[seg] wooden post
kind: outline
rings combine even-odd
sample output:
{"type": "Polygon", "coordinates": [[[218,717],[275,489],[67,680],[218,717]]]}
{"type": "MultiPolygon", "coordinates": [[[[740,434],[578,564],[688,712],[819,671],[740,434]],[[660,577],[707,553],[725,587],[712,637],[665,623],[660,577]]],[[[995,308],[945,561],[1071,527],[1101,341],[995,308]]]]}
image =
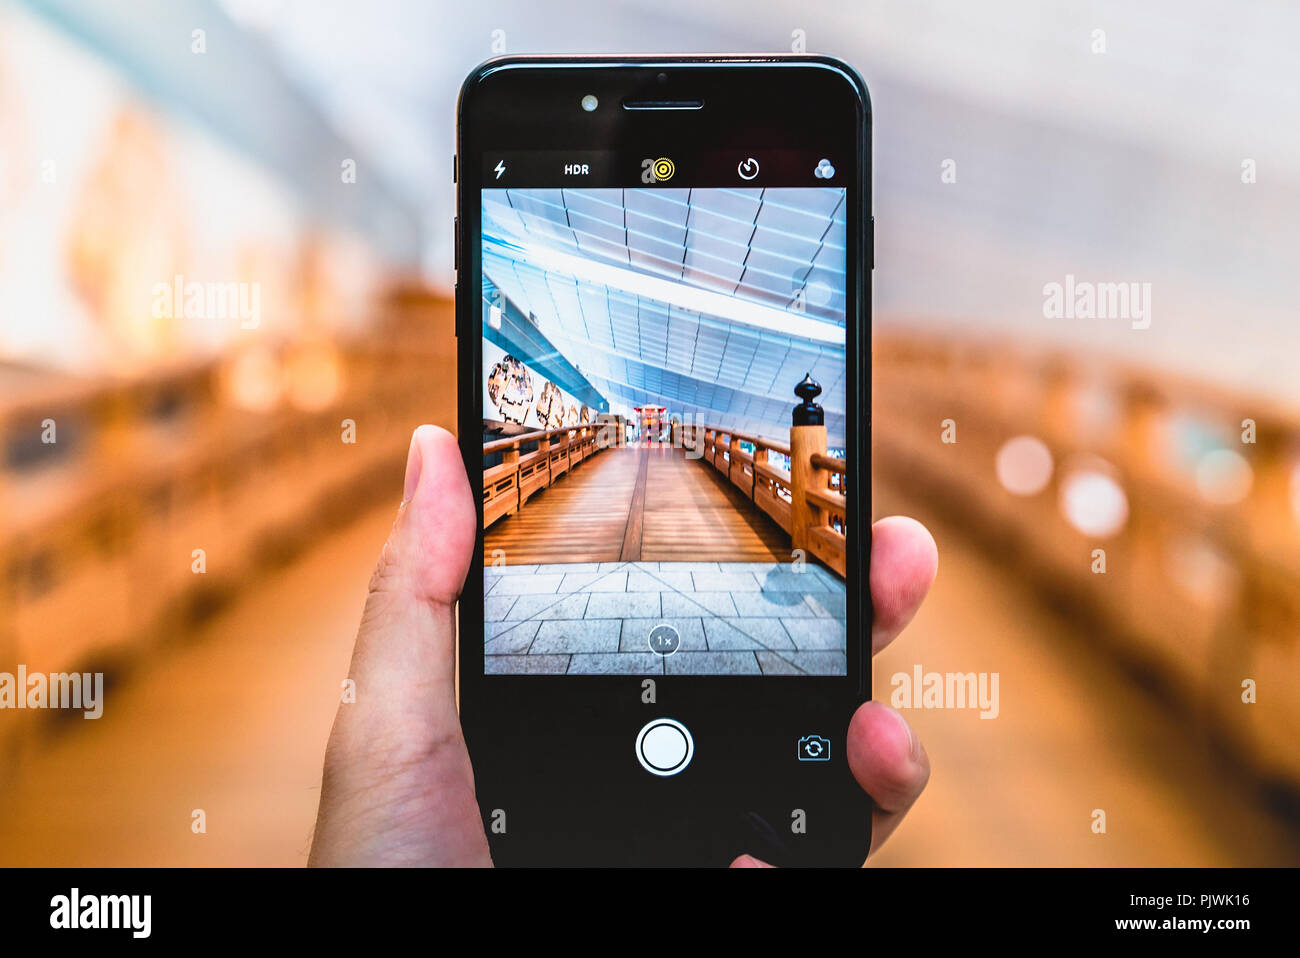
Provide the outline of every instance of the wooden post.
{"type": "MultiPolygon", "coordinates": [[[[518,470],[516,465],[514,485],[514,503],[507,511],[506,515],[512,515],[518,513],[520,506],[520,500],[518,470]]],[[[503,464],[513,463],[517,463],[520,458],[520,454],[518,444],[513,447],[503,451],[502,456],[503,464]]]]}
{"type": "Polygon", "coordinates": [[[1045,390],[1040,406],[1042,436],[1050,447],[1059,448],[1077,433],[1077,418],[1073,405],[1074,394],[1078,387],[1074,369],[1063,357],[1053,356],[1047,363],[1044,372],[1045,390]]]}
{"type": "Polygon", "coordinates": [[[538,443],[538,451],[542,455],[546,473],[546,477],[544,487],[549,487],[551,484],[550,459],[550,438],[548,434],[543,434],[538,443]]]}
{"type": "Polygon", "coordinates": [[[1123,463],[1127,471],[1143,480],[1150,480],[1160,469],[1158,451],[1160,447],[1159,437],[1160,419],[1166,404],[1155,388],[1143,380],[1132,379],[1122,386],[1123,419],[1119,440],[1123,463]]]}
{"type": "MultiPolygon", "coordinates": [[[[1130,499],[1129,517],[1119,542],[1106,549],[1112,556],[1118,547],[1126,550],[1124,575],[1115,579],[1121,602],[1134,612],[1127,617],[1139,633],[1147,635],[1160,628],[1158,615],[1151,615],[1152,597],[1165,587],[1168,564],[1164,524],[1135,497],[1130,499]]],[[[1144,377],[1133,375],[1120,384],[1122,419],[1119,427],[1116,447],[1129,489],[1159,488],[1162,465],[1160,425],[1168,403],[1157,388],[1144,377]]]]}
{"type": "Polygon", "coordinates": [[[740,462],[743,476],[743,463],[739,460],[740,448],[740,442],[734,431],[729,434],[728,461],[728,465],[727,476],[728,480],[734,482],[734,478],[733,471],[738,463],[740,462]]]}
{"type": "Polygon", "coordinates": [[[820,386],[807,374],[795,388],[795,394],[805,401],[794,408],[790,433],[791,533],[793,549],[804,550],[805,558],[810,551],[810,531],[820,524],[819,511],[808,503],[806,493],[813,488],[826,488],[827,472],[812,465],[812,454],[826,455],[827,439],[823,409],[812,400],[822,391],[820,386]]]}

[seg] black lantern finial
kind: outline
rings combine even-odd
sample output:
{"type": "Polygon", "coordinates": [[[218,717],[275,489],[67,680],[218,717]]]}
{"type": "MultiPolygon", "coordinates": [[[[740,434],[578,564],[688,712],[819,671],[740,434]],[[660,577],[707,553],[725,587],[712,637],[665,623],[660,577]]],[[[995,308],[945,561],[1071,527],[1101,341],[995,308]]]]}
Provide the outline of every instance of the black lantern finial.
{"type": "Polygon", "coordinates": [[[793,408],[792,421],[793,426],[818,425],[824,425],[824,410],[814,400],[822,391],[821,386],[812,378],[810,373],[806,373],[805,377],[794,388],[794,394],[804,401],[793,408]]]}

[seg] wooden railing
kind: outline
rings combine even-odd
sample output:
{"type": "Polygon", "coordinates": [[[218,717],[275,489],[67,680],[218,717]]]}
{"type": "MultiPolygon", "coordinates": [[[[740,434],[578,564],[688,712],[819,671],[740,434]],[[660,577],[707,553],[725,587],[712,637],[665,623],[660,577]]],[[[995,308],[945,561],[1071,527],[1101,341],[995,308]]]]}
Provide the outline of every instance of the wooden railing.
{"type": "MultiPolygon", "coordinates": [[[[36,368],[0,367],[0,673],[24,664],[33,674],[149,659],[160,644],[184,634],[241,588],[265,587],[267,572],[335,527],[392,498],[401,481],[412,429],[423,421],[455,421],[454,390],[429,393],[428,369],[455,369],[452,305],[425,297],[387,305],[368,334],[336,341],[337,395],[326,405],[307,408],[287,395],[272,409],[247,410],[238,405],[231,357],[173,366],[137,376],[74,379],[36,368]]],[[[291,376],[297,344],[287,343],[273,354],[277,376],[291,376]]],[[[11,722],[0,722],[0,755],[10,728],[11,722]]]]}
{"type": "Polygon", "coordinates": [[[1300,790],[1300,568],[1300,414],[1264,397],[1246,395],[1150,369],[1133,368],[1101,356],[1008,347],[1006,343],[923,335],[910,331],[876,335],[873,409],[876,480],[888,483],[898,508],[950,523],[988,546],[990,557],[1090,624],[1089,654],[1110,654],[1141,673],[1184,707],[1190,733],[1198,725],[1267,772],[1300,790]],[[1066,514],[1073,476],[1102,474],[1123,496],[1116,529],[1090,534],[1073,525],[1066,514]],[[1051,456],[1041,490],[1016,496],[999,481],[997,463],[1005,443],[1016,436],[1033,436],[1051,456]],[[1232,487],[1217,495],[1209,452],[1236,464],[1232,487]],[[1249,685],[1270,688],[1269,711],[1245,703],[1249,685]]]}
{"type": "Polygon", "coordinates": [[[825,483],[806,490],[807,499],[821,510],[821,522],[813,526],[810,534],[819,544],[817,554],[821,557],[821,550],[837,550],[843,556],[846,521],[844,485],[847,470],[845,460],[814,452],[810,458],[812,467],[820,473],[825,473],[825,483]]]}
{"type": "Polygon", "coordinates": [[[595,423],[584,425],[530,432],[486,442],[483,447],[484,457],[501,454],[500,463],[483,468],[483,520],[485,529],[503,517],[517,513],[533,494],[552,485],[582,462],[608,447],[622,444],[622,428],[613,423],[595,423]],[[535,449],[525,452],[522,447],[533,445],[535,449]]]}
{"type": "Polygon", "coordinates": [[[760,436],[707,425],[674,424],[673,442],[684,446],[690,456],[698,452],[700,461],[713,467],[792,537],[792,548],[814,556],[843,577],[846,569],[845,508],[844,481],[846,473],[845,461],[827,456],[824,426],[792,426],[790,445],[760,436]],[[790,472],[771,462],[772,451],[790,459],[790,472]],[[741,447],[744,442],[753,446],[752,454],[741,447]]]}

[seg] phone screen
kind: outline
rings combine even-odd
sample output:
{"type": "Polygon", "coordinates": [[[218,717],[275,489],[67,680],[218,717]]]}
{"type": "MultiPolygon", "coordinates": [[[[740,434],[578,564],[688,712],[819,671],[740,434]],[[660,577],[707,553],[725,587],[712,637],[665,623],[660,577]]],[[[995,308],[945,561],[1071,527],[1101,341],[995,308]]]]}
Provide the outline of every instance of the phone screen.
{"type": "Polygon", "coordinates": [[[682,163],[669,156],[613,157],[542,152],[485,156],[481,200],[483,503],[483,673],[489,675],[565,675],[846,676],[846,535],[853,526],[846,508],[846,188],[829,155],[739,150],[682,163]],[[605,185],[636,169],[642,186],[605,185]],[[792,180],[816,185],[767,185],[792,180]]]}

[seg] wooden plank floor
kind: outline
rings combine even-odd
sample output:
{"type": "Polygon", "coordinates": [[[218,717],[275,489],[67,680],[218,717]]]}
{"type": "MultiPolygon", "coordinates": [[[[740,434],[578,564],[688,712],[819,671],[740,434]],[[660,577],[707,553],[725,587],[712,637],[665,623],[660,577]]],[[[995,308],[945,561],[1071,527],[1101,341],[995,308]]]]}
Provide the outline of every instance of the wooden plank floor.
{"type": "Polygon", "coordinates": [[[790,558],[789,536],[708,465],[686,459],[682,450],[663,445],[609,449],[584,462],[550,487],[534,495],[518,514],[500,520],[487,530],[485,554],[490,562],[496,549],[504,550],[504,562],[509,565],[525,564],[634,561],[779,561],[790,558]]]}
{"type": "Polygon", "coordinates": [[[647,561],[788,561],[791,556],[790,536],[711,466],[698,460],[688,460],[681,449],[658,447],[650,449],[641,559],[647,561]]]}
{"type": "Polygon", "coordinates": [[[519,513],[499,520],[486,531],[484,560],[491,563],[496,549],[504,550],[504,562],[509,565],[562,562],[619,562],[638,472],[641,450],[629,448],[603,450],[562,476],[555,484],[534,494],[519,513]]]}
{"type": "Polygon", "coordinates": [[[343,531],[322,534],[300,558],[268,575],[249,576],[233,603],[177,641],[145,657],[119,684],[107,686],[104,713],[100,720],[65,719],[22,744],[16,761],[0,775],[0,867],[289,866],[305,864],[315,818],[324,746],[336,712],[375,559],[394,522],[393,505],[367,511],[343,531]],[[192,833],[192,811],[206,811],[207,833],[192,833]]]}

